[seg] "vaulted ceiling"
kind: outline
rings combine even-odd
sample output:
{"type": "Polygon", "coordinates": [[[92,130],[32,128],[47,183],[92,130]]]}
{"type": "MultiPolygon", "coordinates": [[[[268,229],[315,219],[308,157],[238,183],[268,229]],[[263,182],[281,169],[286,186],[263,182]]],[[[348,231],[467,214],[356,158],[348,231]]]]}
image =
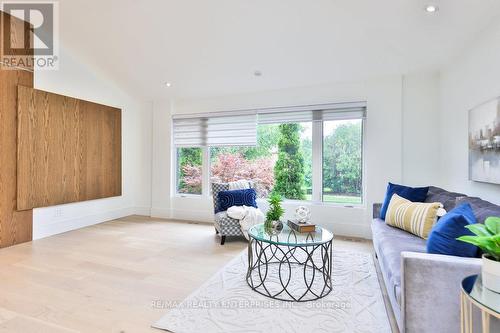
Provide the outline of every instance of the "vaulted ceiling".
{"type": "Polygon", "coordinates": [[[356,81],[379,75],[396,74],[439,67],[464,50],[470,42],[500,14],[500,0],[490,0],[251,0],[60,0],[60,28],[62,45],[144,99],[153,100],[169,97],[197,98],[345,81],[356,81]],[[423,9],[430,2],[439,5],[439,11],[433,15],[423,9]],[[263,76],[254,76],[255,70],[261,71],[263,76]],[[171,82],[172,86],[168,89],[164,82],[171,82]]]}

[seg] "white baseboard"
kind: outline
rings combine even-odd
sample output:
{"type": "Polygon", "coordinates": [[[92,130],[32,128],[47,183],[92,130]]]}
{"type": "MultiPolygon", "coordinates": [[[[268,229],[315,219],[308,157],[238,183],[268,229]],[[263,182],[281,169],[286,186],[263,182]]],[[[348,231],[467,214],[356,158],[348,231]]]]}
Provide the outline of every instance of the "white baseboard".
{"type": "MultiPolygon", "coordinates": [[[[33,225],[33,240],[38,239],[93,225],[119,218],[132,215],[139,215],[170,219],[192,221],[204,223],[213,223],[213,213],[206,211],[182,210],[178,209],[139,207],[128,207],[95,214],[88,215],[75,218],[51,222],[42,221],[33,225]]],[[[347,236],[371,239],[371,232],[369,224],[354,223],[329,223],[322,226],[333,231],[335,235],[347,236]]]]}
{"type": "Polygon", "coordinates": [[[54,222],[41,221],[33,224],[33,240],[39,239],[89,226],[131,215],[139,215],[150,216],[150,209],[147,207],[127,207],[125,208],[117,209],[95,214],[83,216],[71,219],[61,220],[54,222]]]}
{"type": "Polygon", "coordinates": [[[135,207],[133,208],[134,212],[133,214],[135,215],[148,216],[148,217],[151,216],[151,207],[135,207]]]}
{"type": "MultiPolygon", "coordinates": [[[[151,208],[151,217],[160,218],[182,220],[206,223],[213,223],[213,216],[211,212],[201,211],[185,210],[161,208],[151,208]]],[[[333,231],[335,235],[368,239],[371,239],[371,230],[369,224],[355,223],[326,223],[321,226],[333,231]]]]}
{"type": "Polygon", "coordinates": [[[172,209],[158,208],[151,208],[151,217],[172,219],[183,220],[208,223],[213,223],[213,213],[209,211],[191,210],[172,209]]]}
{"type": "Polygon", "coordinates": [[[371,230],[369,225],[359,224],[336,223],[331,225],[324,225],[324,227],[332,231],[335,235],[360,238],[369,239],[373,238],[372,237],[371,230]]]}
{"type": "Polygon", "coordinates": [[[158,208],[152,207],[150,210],[150,216],[154,218],[161,218],[170,219],[171,217],[171,210],[166,208],[158,208]]]}

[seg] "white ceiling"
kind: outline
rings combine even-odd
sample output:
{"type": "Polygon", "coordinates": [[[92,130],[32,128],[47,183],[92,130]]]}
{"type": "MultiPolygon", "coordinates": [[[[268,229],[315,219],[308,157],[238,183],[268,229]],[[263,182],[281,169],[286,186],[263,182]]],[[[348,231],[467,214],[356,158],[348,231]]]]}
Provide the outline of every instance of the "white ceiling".
{"type": "Polygon", "coordinates": [[[60,29],[62,45],[92,64],[140,97],[149,100],[163,99],[168,97],[195,98],[278,89],[344,81],[355,81],[378,75],[396,74],[438,67],[463,50],[500,12],[500,1],[494,0],[266,0],[60,0],[60,29]],[[440,6],[439,12],[431,16],[422,9],[429,1],[440,6]],[[253,76],[255,69],[264,72],[261,77],[253,76]],[[164,86],[165,81],[173,82],[171,89],[164,86]]]}

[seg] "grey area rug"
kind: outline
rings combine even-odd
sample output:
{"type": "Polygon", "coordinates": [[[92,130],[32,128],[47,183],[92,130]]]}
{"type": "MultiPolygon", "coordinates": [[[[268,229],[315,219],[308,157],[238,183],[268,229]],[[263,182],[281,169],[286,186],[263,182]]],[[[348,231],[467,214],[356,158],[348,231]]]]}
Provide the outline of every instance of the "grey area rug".
{"type": "Polygon", "coordinates": [[[215,332],[255,333],[260,332],[319,332],[353,332],[357,333],[380,332],[389,333],[391,330],[373,260],[370,254],[342,251],[333,251],[333,291],[321,300],[300,303],[276,301],[252,291],[246,282],[247,257],[245,251],[230,262],[182,302],[172,307],[169,312],[153,325],[153,327],[176,333],[215,332]]]}

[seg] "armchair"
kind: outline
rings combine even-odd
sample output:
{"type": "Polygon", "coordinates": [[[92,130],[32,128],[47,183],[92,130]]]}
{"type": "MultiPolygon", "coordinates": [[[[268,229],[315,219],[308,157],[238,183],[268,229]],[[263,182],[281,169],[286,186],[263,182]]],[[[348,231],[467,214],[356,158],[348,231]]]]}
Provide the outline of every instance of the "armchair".
{"type": "MultiPolygon", "coordinates": [[[[221,238],[221,245],[224,245],[227,236],[243,236],[240,226],[239,220],[231,218],[228,216],[226,211],[215,213],[219,204],[218,199],[218,193],[221,191],[225,191],[229,190],[229,183],[212,183],[212,191],[214,210],[214,225],[217,234],[220,234],[221,238]]],[[[254,188],[254,181],[249,181],[249,188],[254,188]]]]}

